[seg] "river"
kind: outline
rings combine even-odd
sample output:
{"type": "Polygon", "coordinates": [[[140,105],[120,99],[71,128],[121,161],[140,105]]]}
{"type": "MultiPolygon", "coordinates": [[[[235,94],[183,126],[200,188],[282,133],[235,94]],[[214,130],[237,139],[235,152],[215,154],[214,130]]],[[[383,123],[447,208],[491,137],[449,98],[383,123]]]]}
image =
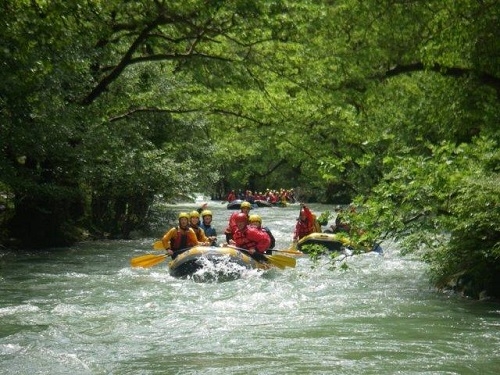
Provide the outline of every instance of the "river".
{"type": "MultiPolygon", "coordinates": [[[[348,269],[330,270],[326,260],[315,266],[307,257],[299,258],[295,269],[246,272],[240,279],[223,282],[199,282],[172,278],[167,271],[167,262],[145,269],[130,268],[130,259],[153,251],[150,244],[158,238],[145,238],[140,240],[91,242],[49,251],[0,251],[0,374],[245,374],[498,374],[500,370],[500,306],[491,302],[478,302],[434,290],[426,277],[427,266],[413,257],[401,257],[395,244],[383,243],[384,255],[365,254],[347,258],[348,269]]],[[[288,248],[299,206],[294,205],[286,208],[257,208],[253,213],[259,213],[276,238],[278,250],[288,248]]],[[[219,202],[209,202],[218,233],[222,233],[231,211],[219,202]]],[[[197,208],[197,202],[172,206],[177,210],[191,210],[197,208]]],[[[314,212],[333,208],[320,205],[310,205],[314,212]]]]}

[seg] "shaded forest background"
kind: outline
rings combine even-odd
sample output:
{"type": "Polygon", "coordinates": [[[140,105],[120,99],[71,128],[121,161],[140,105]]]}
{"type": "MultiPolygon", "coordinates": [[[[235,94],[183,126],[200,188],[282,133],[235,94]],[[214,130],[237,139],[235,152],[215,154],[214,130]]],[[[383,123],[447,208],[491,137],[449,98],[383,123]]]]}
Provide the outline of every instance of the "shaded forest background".
{"type": "Polygon", "coordinates": [[[394,238],[400,241],[404,252],[418,252],[430,264],[431,278],[438,287],[459,286],[468,294],[478,296],[481,291],[500,296],[500,181],[499,176],[500,6],[497,0],[443,0],[439,1],[373,0],[304,1],[194,0],[79,1],[3,0],[0,15],[0,237],[3,246],[35,247],[65,246],[86,237],[127,238],[131,232],[148,227],[158,196],[164,201],[180,200],[194,190],[218,197],[230,189],[295,188],[301,200],[329,203],[355,203],[362,208],[351,220],[372,239],[394,238]]]}

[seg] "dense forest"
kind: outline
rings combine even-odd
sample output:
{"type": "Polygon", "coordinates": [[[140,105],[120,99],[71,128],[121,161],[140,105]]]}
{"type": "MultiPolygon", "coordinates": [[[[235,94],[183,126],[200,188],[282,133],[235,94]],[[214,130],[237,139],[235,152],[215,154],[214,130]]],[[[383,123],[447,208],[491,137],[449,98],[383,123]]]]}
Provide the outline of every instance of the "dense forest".
{"type": "Polygon", "coordinates": [[[442,0],[438,1],[378,0],[231,0],[85,0],[3,0],[0,15],[0,242],[7,247],[43,247],[68,245],[87,236],[125,238],[133,231],[146,226],[158,198],[171,202],[197,190],[217,197],[229,189],[295,188],[301,200],[331,203],[355,203],[361,208],[351,220],[372,240],[398,239],[404,252],[416,252],[429,262],[430,278],[439,287],[458,286],[465,294],[477,297],[481,291],[500,297],[500,152],[498,146],[500,131],[500,4],[495,0],[442,0]]]}

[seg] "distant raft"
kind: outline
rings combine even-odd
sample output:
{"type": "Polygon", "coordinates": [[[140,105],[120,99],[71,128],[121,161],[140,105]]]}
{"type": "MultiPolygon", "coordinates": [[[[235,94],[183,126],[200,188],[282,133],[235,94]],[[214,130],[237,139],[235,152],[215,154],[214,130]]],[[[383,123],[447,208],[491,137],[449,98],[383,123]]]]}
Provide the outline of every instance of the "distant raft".
{"type": "Polygon", "coordinates": [[[239,209],[241,208],[241,204],[243,201],[244,200],[237,199],[227,203],[227,209],[239,209]]]}
{"type": "Polygon", "coordinates": [[[257,206],[258,207],[273,207],[273,205],[269,202],[265,200],[255,200],[253,205],[257,206]]]}
{"type": "Polygon", "coordinates": [[[266,270],[273,267],[272,264],[260,262],[248,255],[232,247],[222,247],[196,246],[180,254],[168,264],[170,276],[181,278],[186,278],[193,275],[204,268],[208,270],[214,271],[212,276],[217,278],[228,279],[238,278],[241,274],[241,270],[256,269],[266,270]]]}

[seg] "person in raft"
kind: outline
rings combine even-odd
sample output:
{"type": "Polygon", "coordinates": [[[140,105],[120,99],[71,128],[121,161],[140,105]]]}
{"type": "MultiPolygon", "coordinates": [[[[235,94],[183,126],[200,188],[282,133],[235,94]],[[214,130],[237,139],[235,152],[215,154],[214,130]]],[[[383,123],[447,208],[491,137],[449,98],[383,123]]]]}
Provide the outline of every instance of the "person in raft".
{"type": "Polygon", "coordinates": [[[265,232],[259,229],[254,226],[248,225],[248,218],[246,214],[242,212],[235,215],[236,229],[232,238],[229,242],[229,244],[245,250],[255,259],[259,261],[266,261],[266,257],[264,255],[266,251],[269,247],[271,242],[269,235],[265,232]]]}
{"type": "Polygon", "coordinates": [[[200,227],[208,238],[211,246],[216,246],[217,242],[217,234],[216,229],[211,225],[213,216],[211,211],[206,209],[201,212],[202,221],[200,225],[200,227]]]}
{"type": "Polygon", "coordinates": [[[293,242],[296,243],[302,238],[310,234],[315,232],[315,221],[313,213],[310,210],[305,204],[301,203],[301,208],[300,212],[299,217],[296,224],[293,236],[293,242]]]}
{"type": "Polygon", "coordinates": [[[249,225],[254,226],[259,229],[266,233],[270,238],[270,243],[269,247],[266,251],[266,254],[272,254],[272,249],[274,249],[275,245],[275,238],[272,233],[270,229],[267,227],[263,227],[262,224],[262,220],[260,216],[261,215],[253,214],[249,216],[249,225]]]}
{"type": "Polygon", "coordinates": [[[229,223],[225,230],[226,240],[228,242],[232,239],[235,231],[237,227],[235,219],[236,217],[239,213],[244,213],[248,219],[249,213],[252,207],[250,203],[246,201],[244,201],[243,203],[242,201],[240,208],[240,212],[235,212],[231,215],[229,219],[229,223]]]}
{"type": "Polygon", "coordinates": [[[210,245],[210,241],[205,234],[204,230],[200,227],[200,213],[195,210],[190,213],[189,226],[192,228],[196,235],[198,241],[203,243],[206,247],[210,245]]]}
{"type": "Polygon", "coordinates": [[[178,226],[172,228],[166,232],[162,238],[162,242],[164,247],[169,255],[174,259],[178,255],[184,251],[181,250],[187,250],[192,247],[204,244],[197,241],[196,233],[193,230],[189,225],[189,214],[185,212],[181,212],[178,216],[178,226]]]}

